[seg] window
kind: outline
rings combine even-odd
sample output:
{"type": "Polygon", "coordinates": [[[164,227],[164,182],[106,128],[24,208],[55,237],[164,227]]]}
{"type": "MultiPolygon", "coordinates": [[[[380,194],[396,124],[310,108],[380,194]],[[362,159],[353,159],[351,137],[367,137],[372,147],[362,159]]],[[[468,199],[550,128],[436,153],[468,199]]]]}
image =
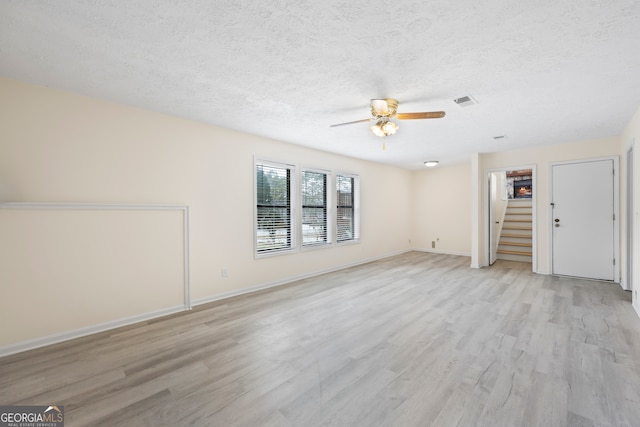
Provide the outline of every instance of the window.
{"type": "Polygon", "coordinates": [[[337,242],[355,241],[359,239],[359,180],[357,176],[337,175],[336,178],[337,200],[337,207],[336,236],[337,242]]]}
{"type": "Polygon", "coordinates": [[[322,245],[328,243],[327,209],[327,174],[320,171],[316,171],[304,170],[301,175],[302,222],[301,228],[302,232],[302,246],[308,246],[322,245]]]}
{"type": "Polygon", "coordinates": [[[264,161],[256,159],[254,165],[255,176],[254,207],[254,232],[255,254],[257,258],[281,254],[291,253],[297,250],[328,247],[333,243],[341,243],[358,242],[360,238],[359,177],[351,174],[333,174],[329,171],[320,169],[302,168],[298,173],[296,166],[288,164],[264,161]]]}
{"type": "Polygon", "coordinates": [[[290,250],[295,248],[295,238],[292,226],[295,222],[293,218],[292,187],[295,170],[293,166],[280,164],[261,162],[256,162],[256,217],[255,242],[256,254],[265,254],[290,250]]]}

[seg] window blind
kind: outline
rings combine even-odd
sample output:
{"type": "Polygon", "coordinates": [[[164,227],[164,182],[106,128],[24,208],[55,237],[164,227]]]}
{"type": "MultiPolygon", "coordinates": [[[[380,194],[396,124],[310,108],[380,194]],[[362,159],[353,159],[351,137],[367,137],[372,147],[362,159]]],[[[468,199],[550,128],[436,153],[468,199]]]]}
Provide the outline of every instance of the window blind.
{"type": "Polygon", "coordinates": [[[257,163],[256,168],[256,253],[265,253],[293,249],[291,184],[292,168],[285,165],[280,166],[257,163]]]}
{"type": "Polygon", "coordinates": [[[336,175],[337,204],[336,233],[337,242],[341,242],[355,240],[359,240],[359,184],[359,180],[356,176],[336,175]]]}
{"type": "Polygon", "coordinates": [[[306,246],[319,245],[328,243],[327,210],[327,173],[311,171],[303,171],[301,175],[302,218],[302,245],[306,246]]]}

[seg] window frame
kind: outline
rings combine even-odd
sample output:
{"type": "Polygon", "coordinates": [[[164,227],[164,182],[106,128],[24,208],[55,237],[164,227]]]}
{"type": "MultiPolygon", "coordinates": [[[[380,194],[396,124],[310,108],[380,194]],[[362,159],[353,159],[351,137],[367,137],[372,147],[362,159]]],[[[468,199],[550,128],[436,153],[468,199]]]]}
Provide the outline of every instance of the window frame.
{"type": "Polygon", "coordinates": [[[298,250],[298,238],[297,234],[298,214],[297,196],[299,192],[298,183],[297,166],[289,163],[272,161],[256,158],[253,163],[253,211],[254,209],[253,222],[254,258],[263,258],[293,253],[298,250]],[[288,236],[289,242],[289,246],[284,248],[279,248],[267,250],[259,250],[258,246],[259,242],[258,232],[259,228],[258,221],[259,217],[258,194],[258,168],[260,165],[264,167],[288,170],[289,180],[289,204],[288,202],[289,212],[288,236]]]}
{"type": "Polygon", "coordinates": [[[303,166],[288,162],[267,160],[256,156],[253,162],[253,224],[254,258],[259,259],[342,245],[356,244],[361,242],[360,195],[360,176],[357,174],[335,170],[303,166]],[[258,180],[258,166],[269,168],[288,170],[289,208],[288,240],[288,247],[260,250],[258,248],[260,236],[258,197],[259,193],[258,180]],[[306,172],[323,174],[326,179],[326,242],[304,244],[303,223],[303,175],[306,172]],[[352,237],[338,241],[338,183],[341,178],[350,178],[352,182],[352,219],[351,223],[352,237]]]}
{"type": "Polygon", "coordinates": [[[312,250],[330,247],[334,241],[333,232],[333,211],[332,207],[333,193],[331,190],[333,187],[333,175],[331,171],[323,169],[308,167],[302,167],[300,171],[300,221],[300,246],[301,250],[312,250]],[[304,218],[304,197],[303,193],[304,189],[304,180],[303,176],[305,172],[320,174],[324,175],[325,179],[325,187],[324,191],[325,195],[325,241],[323,242],[304,244],[303,222],[304,218]]]}
{"type": "Polygon", "coordinates": [[[334,181],[335,183],[334,188],[336,200],[335,206],[336,208],[334,216],[335,222],[335,237],[334,239],[337,245],[354,244],[359,243],[361,239],[360,205],[360,177],[356,174],[344,172],[336,172],[334,181]],[[352,179],[352,237],[348,239],[338,240],[338,216],[340,209],[338,192],[338,188],[340,177],[348,178],[352,179]]]}

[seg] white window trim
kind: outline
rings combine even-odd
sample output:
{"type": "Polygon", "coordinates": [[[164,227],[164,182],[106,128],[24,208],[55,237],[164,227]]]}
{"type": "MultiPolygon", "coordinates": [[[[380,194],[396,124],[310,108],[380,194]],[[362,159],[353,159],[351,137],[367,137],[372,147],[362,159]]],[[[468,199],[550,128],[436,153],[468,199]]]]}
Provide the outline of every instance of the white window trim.
{"type": "Polygon", "coordinates": [[[338,246],[354,244],[360,243],[362,234],[360,214],[360,204],[361,200],[360,191],[360,179],[359,175],[347,172],[337,171],[334,174],[334,185],[333,192],[335,193],[336,189],[335,186],[337,182],[337,176],[349,177],[354,179],[354,230],[356,235],[353,239],[341,241],[337,241],[337,215],[336,206],[333,206],[334,212],[333,217],[333,221],[335,224],[333,239],[338,246]]]}
{"type": "Polygon", "coordinates": [[[361,198],[360,175],[352,173],[315,167],[302,166],[284,161],[267,160],[259,157],[254,157],[253,166],[253,221],[254,259],[260,259],[328,248],[346,245],[359,244],[362,238],[361,217],[361,198]],[[291,219],[290,231],[291,235],[291,247],[283,249],[262,252],[258,252],[258,213],[257,165],[278,168],[286,168],[290,170],[290,189],[291,219]],[[325,174],[327,178],[327,243],[304,245],[302,241],[302,171],[314,172],[325,174]],[[338,176],[354,178],[354,226],[355,238],[337,242],[337,201],[336,188],[338,176]]]}
{"type": "Polygon", "coordinates": [[[297,166],[289,163],[266,160],[259,158],[254,158],[253,167],[253,212],[254,210],[253,221],[254,257],[258,259],[294,253],[298,251],[298,225],[299,221],[298,216],[298,194],[300,190],[298,183],[300,179],[297,166]],[[258,213],[257,204],[258,200],[257,181],[257,165],[262,165],[277,168],[287,168],[291,170],[290,177],[290,192],[291,220],[290,224],[291,242],[291,247],[285,249],[262,252],[258,251],[258,240],[257,236],[258,228],[258,213]]]}
{"type": "Polygon", "coordinates": [[[335,217],[335,206],[333,206],[335,181],[333,172],[329,170],[319,168],[302,166],[300,169],[300,176],[299,180],[300,186],[299,222],[298,226],[300,231],[299,234],[301,239],[300,244],[301,251],[307,251],[330,248],[335,241],[335,217]],[[302,172],[312,172],[325,174],[327,178],[327,215],[327,242],[323,243],[306,245],[302,242],[302,172]]]}

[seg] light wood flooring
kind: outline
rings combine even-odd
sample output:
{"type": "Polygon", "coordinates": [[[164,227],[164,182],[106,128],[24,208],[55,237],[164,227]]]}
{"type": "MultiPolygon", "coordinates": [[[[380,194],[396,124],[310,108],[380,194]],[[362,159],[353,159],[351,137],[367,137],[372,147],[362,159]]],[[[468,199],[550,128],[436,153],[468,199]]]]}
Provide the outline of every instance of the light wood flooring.
{"type": "Polygon", "coordinates": [[[530,264],[499,260],[492,268],[470,269],[468,257],[413,252],[304,280],[292,284],[199,307],[188,312],[0,359],[0,405],[65,405],[66,426],[444,426],[640,426],[640,321],[630,305],[630,295],[616,284],[531,274],[530,264]]]}

